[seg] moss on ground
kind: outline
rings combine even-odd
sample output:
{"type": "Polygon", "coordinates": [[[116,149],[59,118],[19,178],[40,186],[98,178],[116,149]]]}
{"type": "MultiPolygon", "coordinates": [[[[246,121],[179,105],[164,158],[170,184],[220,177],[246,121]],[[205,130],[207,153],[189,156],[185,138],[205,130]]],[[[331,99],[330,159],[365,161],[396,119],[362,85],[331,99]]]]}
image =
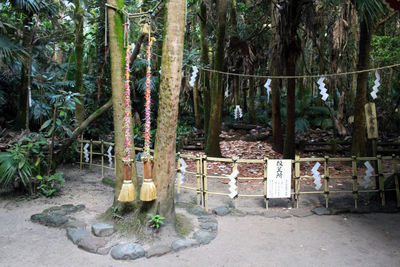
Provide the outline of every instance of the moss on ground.
{"type": "Polygon", "coordinates": [[[181,237],[186,237],[189,233],[193,231],[194,227],[191,219],[182,214],[176,214],[176,221],[175,225],[176,231],[181,237]]]}

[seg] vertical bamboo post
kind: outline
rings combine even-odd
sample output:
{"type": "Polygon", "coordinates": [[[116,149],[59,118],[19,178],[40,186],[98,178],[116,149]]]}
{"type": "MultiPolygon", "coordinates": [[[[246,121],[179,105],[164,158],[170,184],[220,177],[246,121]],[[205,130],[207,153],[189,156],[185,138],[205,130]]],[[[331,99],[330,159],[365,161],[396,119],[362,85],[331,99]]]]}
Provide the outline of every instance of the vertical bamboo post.
{"type": "Polygon", "coordinates": [[[197,189],[197,204],[199,205],[202,198],[201,189],[202,188],[201,185],[202,169],[201,158],[202,157],[198,156],[196,158],[196,171],[197,189]]]}
{"type": "Polygon", "coordinates": [[[267,173],[267,166],[268,158],[264,158],[264,164],[263,162],[264,166],[264,195],[265,203],[265,207],[268,211],[269,206],[269,202],[267,196],[267,178],[268,180],[267,173]]]}
{"type": "Polygon", "coordinates": [[[324,185],[325,203],[326,208],[330,207],[329,206],[329,171],[328,165],[329,163],[329,156],[325,156],[324,167],[324,185]]]}
{"type": "Polygon", "coordinates": [[[92,167],[93,153],[93,143],[91,138],[90,143],[90,170],[92,167]]]}
{"type": "Polygon", "coordinates": [[[182,175],[180,167],[181,167],[180,160],[180,154],[178,151],[177,158],[177,179],[178,177],[177,182],[177,193],[180,194],[180,191],[182,175]]]}
{"type": "Polygon", "coordinates": [[[101,140],[101,169],[102,179],[104,176],[104,140],[101,140]]]}
{"type": "Polygon", "coordinates": [[[82,169],[83,163],[83,135],[81,135],[80,145],[81,143],[80,150],[80,169],[82,169]]]}
{"type": "Polygon", "coordinates": [[[202,186],[203,202],[203,206],[206,211],[208,211],[208,200],[207,187],[208,189],[207,182],[207,156],[204,155],[203,158],[203,173],[202,186]]]}
{"type": "Polygon", "coordinates": [[[353,188],[353,192],[354,202],[355,208],[358,208],[358,190],[357,173],[357,161],[355,156],[352,156],[352,172],[353,188]]]}
{"type": "Polygon", "coordinates": [[[399,182],[399,175],[397,163],[399,162],[399,156],[392,155],[393,164],[394,168],[394,175],[395,185],[396,195],[397,203],[397,207],[400,207],[400,199],[399,182]]]}
{"type": "Polygon", "coordinates": [[[295,192],[294,196],[296,205],[296,208],[299,208],[299,199],[300,181],[300,156],[296,155],[295,158],[295,181],[294,188],[295,192]]]}
{"type": "Polygon", "coordinates": [[[381,155],[377,155],[377,159],[378,173],[379,185],[379,189],[381,200],[381,202],[382,206],[385,206],[385,196],[383,175],[382,164],[382,157],[381,155]]]}
{"type": "MultiPolygon", "coordinates": [[[[238,188],[238,179],[236,175],[235,180],[235,184],[237,189],[236,190],[237,194],[233,201],[234,201],[234,205],[235,209],[237,208],[237,204],[239,195],[238,188]]],[[[238,170],[237,157],[235,156],[233,157],[232,158],[233,163],[232,172],[233,172],[238,170]]]]}

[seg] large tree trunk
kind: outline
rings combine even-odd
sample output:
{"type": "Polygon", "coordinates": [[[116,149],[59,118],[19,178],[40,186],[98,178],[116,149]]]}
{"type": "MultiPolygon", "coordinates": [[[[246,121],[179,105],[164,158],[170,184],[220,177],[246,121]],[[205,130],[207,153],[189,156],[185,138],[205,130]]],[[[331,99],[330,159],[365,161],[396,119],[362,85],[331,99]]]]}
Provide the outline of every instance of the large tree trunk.
{"type": "MultiPolygon", "coordinates": [[[[250,79],[249,82],[249,122],[253,124],[256,123],[255,103],[255,93],[256,95],[255,83],[254,78],[248,78],[250,79]]],[[[254,75],[254,66],[250,66],[249,74],[252,75],[254,75]]]]}
{"type": "MultiPolygon", "coordinates": [[[[222,111],[223,87],[221,74],[214,74],[213,77],[213,85],[211,89],[211,108],[210,119],[207,142],[206,143],[206,154],[209,156],[214,156],[218,157],[222,155],[221,154],[219,143],[220,128],[222,111]]],[[[214,63],[214,69],[219,71],[223,71],[224,62],[225,46],[225,32],[227,9],[227,0],[219,0],[217,10],[218,8],[218,22],[217,43],[215,56],[214,63]]]]}
{"type": "MultiPolygon", "coordinates": [[[[357,87],[355,103],[354,116],[354,126],[352,138],[352,155],[359,156],[365,156],[367,151],[366,146],[365,123],[365,114],[364,107],[366,103],[367,86],[368,76],[368,72],[358,73],[357,80],[357,87]]],[[[367,25],[366,21],[361,21],[360,25],[360,29],[359,52],[358,59],[357,70],[363,70],[368,69],[370,60],[371,38],[371,33],[370,29],[371,25],[367,25]]]]}
{"type": "MultiPolygon", "coordinates": [[[[283,157],[287,159],[294,159],[295,155],[295,96],[295,91],[296,79],[288,79],[287,86],[288,84],[287,91],[287,111],[286,130],[286,134],[284,148],[283,157]]],[[[285,75],[290,76],[295,76],[295,68],[297,59],[297,55],[292,55],[285,60],[286,66],[286,70],[285,75]]]]}
{"type": "Polygon", "coordinates": [[[198,88],[200,83],[199,80],[198,80],[193,88],[193,101],[194,111],[195,125],[197,129],[201,129],[202,127],[201,117],[200,110],[200,94],[198,88]]]}
{"type": "Polygon", "coordinates": [[[18,103],[18,107],[16,119],[16,127],[20,129],[24,128],[29,130],[29,92],[31,89],[31,78],[32,60],[33,40],[34,36],[32,15],[29,13],[23,22],[23,34],[22,45],[28,54],[24,58],[25,64],[22,65],[21,70],[21,85],[19,93],[18,103]]]}
{"type": "Polygon", "coordinates": [[[186,11],[186,0],[167,0],[165,4],[166,11],[165,24],[165,37],[163,41],[161,69],[163,70],[160,83],[160,90],[159,109],[157,123],[157,132],[155,141],[153,177],[157,188],[157,198],[154,202],[152,208],[155,213],[165,217],[168,222],[174,223],[175,219],[174,196],[174,186],[176,173],[175,169],[176,137],[176,132],[178,116],[179,97],[181,80],[181,73],[183,56],[185,23],[186,11]]]}
{"type": "MultiPolygon", "coordinates": [[[[120,191],[124,176],[124,164],[122,160],[124,153],[124,112],[125,114],[124,105],[124,73],[123,73],[125,61],[124,36],[123,24],[124,22],[123,17],[112,8],[108,8],[108,18],[109,40],[111,64],[111,73],[112,95],[114,129],[115,141],[116,176],[116,182],[114,194],[114,205],[118,205],[117,201],[120,191]]],[[[131,145],[133,163],[132,164],[132,178],[134,185],[138,188],[137,174],[136,169],[135,152],[132,139],[131,145]]],[[[123,9],[124,5],[124,0],[107,0],[108,4],[123,9]]]]}
{"type": "MultiPolygon", "coordinates": [[[[200,22],[201,44],[201,60],[205,67],[209,65],[209,54],[208,56],[209,49],[206,37],[207,37],[207,8],[204,0],[200,4],[200,22]]],[[[208,130],[209,126],[210,112],[210,101],[211,103],[210,94],[210,77],[209,72],[203,70],[204,80],[203,88],[204,96],[204,131],[206,139],[207,139],[208,130]]]]}
{"type": "Polygon", "coordinates": [[[76,103],[75,112],[76,121],[76,125],[80,125],[84,120],[84,87],[83,81],[84,83],[83,77],[84,65],[83,61],[84,57],[84,37],[83,33],[84,15],[84,11],[81,5],[80,0],[75,0],[75,61],[75,92],[82,94],[78,98],[81,103],[76,103]]]}

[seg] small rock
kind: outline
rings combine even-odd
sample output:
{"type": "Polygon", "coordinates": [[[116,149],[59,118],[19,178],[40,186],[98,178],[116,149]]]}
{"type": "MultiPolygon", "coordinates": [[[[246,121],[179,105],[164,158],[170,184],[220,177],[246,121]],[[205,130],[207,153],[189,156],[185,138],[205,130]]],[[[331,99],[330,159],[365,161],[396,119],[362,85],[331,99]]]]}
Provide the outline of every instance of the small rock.
{"type": "Polygon", "coordinates": [[[228,214],[229,212],[229,208],[224,206],[219,206],[221,207],[217,207],[212,210],[213,213],[218,215],[220,216],[224,216],[228,214]]]}
{"type": "Polygon", "coordinates": [[[111,249],[113,247],[101,247],[103,248],[98,248],[97,253],[98,254],[103,255],[107,255],[111,249]]]}
{"type": "Polygon", "coordinates": [[[147,258],[150,258],[156,256],[158,257],[166,254],[170,252],[172,248],[165,245],[158,245],[160,246],[155,246],[150,248],[147,252],[146,255],[147,258]]]}
{"type": "Polygon", "coordinates": [[[80,241],[85,237],[90,235],[91,234],[87,231],[83,229],[79,228],[74,228],[70,227],[66,229],[66,234],[69,240],[70,240],[75,244],[76,244],[80,241]]]}
{"type": "Polygon", "coordinates": [[[46,226],[57,227],[59,227],[65,224],[68,220],[68,218],[64,216],[52,214],[48,214],[42,213],[40,214],[35,214],[31,216],[31,220],[32,222],[36,222],[46,226]]]}
{"type": "Polygon", "coordinates": [[[208,215],[208,214],[202,207],[198,206],[189,206],[187,209],[188,212],[192,214],[197,216],[208,215]]]}
{"type": "Polygon", "coordinates": [[[206,223],[210,222],[213,223],[217,223],[217,219],[214,216],[210,215],[206,215],[208,216],[204,216],[198,217],[198,221],[201,223],[206,223]]]}
{"type": "Polygon", "coordinates": [[[244,211],[243,211],[236,209],[232,209],[230,212],[231,215],[234,216],[243,217],[247,215],[248,214],[244,211]]]}
{"type": "Polygon", "coordinates": [[[106,245],[106,241],[102,238],[95,237],[90,235],[83,237],[78,243],[78,247],[86,251],[93,253],[97,253],[98,249],[103,247],[106,245]]]}
{"type": "Polygon", "coordinates": [[[175,251],[178,251],[182,249],[194,246],[199,244],[198,242],[191,240],[190,240],[179,239],[175,241],[171,244],[171,248],[175,251]]]}
{"type": "Polygon", "coordinates": [[[64,228],[80,228],[85,229],[86,227],[86,223],[83,222],[79,220],[77,220],[73,218],[69,218],[68,222],[63,225],[64,228]]]}
{"type": "Polygon", "coordinates": [[[77,211],[78,210],[77,207],[72,204],[64,204],[66,205],[62,205],[61,208],[69,214],[69,213],[73,213],[77,211]]]}
{"type": "Polygon", "coordinates": [[[306,209],[292,209],[291,211],[290,209],[290,214],[296,217],[307,217],[313,215],[313,214],[310,210],[306,209]]]}
{"type": "Polygon", "coordinates": [[[116,246],[114,246],[111,250],[111,257],[117,260],[132,260],[145,256],[145,252],[142,246],[136,243],[129,243],[125,244],[120,244],[116,246]]]}
{"type": "Polygon", "coordinates": [[[207,230],[216,231],[218,227],[218,224],[216,223],[211,222],[207,222],[205,223],[201,223],[200,226],[202,229],[207,230]]]}
{"type": "Polygon", "coordinates": [[[91,228],[92,232],[95,236],[102,237],[106,237],[112,235],[115,231],[114,226],[109,224],[103,223],[99,222],[101,223],[97,223],[93,224],[91,228]]]}
{"type": "Polygon", "coordinates": [[[204,244],[209,244],[212,240],[216,238],[216,234],[215,233],[204,230],[200,230],[196,232],[195,232],[193,236],[193,238],[199,242],[199,243],[204,244]]]}
{"type": "Polygon", "coordinates": [[[319,207],[312,209],[312,212],[316,214],[317,215],[330,215],[331,213],[332,212],[328,209],[324,207],[319,207]]]}

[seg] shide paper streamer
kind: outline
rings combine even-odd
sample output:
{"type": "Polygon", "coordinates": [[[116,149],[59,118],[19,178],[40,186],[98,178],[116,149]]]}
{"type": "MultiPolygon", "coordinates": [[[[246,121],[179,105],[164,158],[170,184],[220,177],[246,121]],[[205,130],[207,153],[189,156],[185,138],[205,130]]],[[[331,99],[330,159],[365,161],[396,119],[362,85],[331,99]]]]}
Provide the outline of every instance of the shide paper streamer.
{"type": "Polygon", "coordinates": [[[319,171],[318,170],[321,165],[318,161],[314,166],[311,171],[314,178],[315,189],[318,190],[320,189],[322,185],[319,171]]]}
{"type": "Polygon", "coordinates": [[[236,105],[234,112],[234,116],[235,120],[237,120],[241,118],[242,118],[243,114],[242,115],[242,110],[239,105],[236,105]]]}
{"type": "Polygon", "coordinates": [[[317,82],[319,86],[321,97],[322,95],[321,99],[324,101],[326,101],[329,95],[328,93],[327,95],[327,90],[325,86],[324,79],[325,81],[325,77],[321,77],[317,82]]]}
{"type": "Polygon", "coordinates": [[[271,79],[268,79],[264,85],[264,86],[267,90],[267,103],[269,103],[270,96],[271,90],[270,83],[271,85],[271,79]]]}
{"type": "Polygon", "coordinates": [[[373,174],[374,169],[370,163],[367,160],[364,164],[366,168],[367,168],[365,172],[364,181],[362,185],[365,187],[363,188],[367,188],[371,180],[372,172],[373,174]]]}
{"type": "Polygon", "coordinates": [[[236,197],[238,193],[237,192],[236,178],[239,173],[239,171],[238,170],[234,170],[228,177],[230,180],[228,184],[229,184],[229,190],[230,192],[229,197],[233,199],[234,198],[236,197]]]}
{"type": "Polygon", "coordinates": [[[86,143],[84,147],[84,152],[85,162],[88,163],[89,161],[89,150],[88,152],[89,143],[86,143]]]}
{"type": "Polygon", "coordinates": [[[192,73],[191,78],[189,82],[189,84],[191,87],[195,87],[194,86],[198,72],[198,68],[195,66],[193,66],[192,69],[192,73]]]}
{"type": "Polygon", "coordinates": [[[379,71],[375,71],[375,75],[376,79],[375,78],[373,89],[371,93],[370,94],[373,99],[376,99],[377,98],[378,88],[381,85],[380,80],[380,76],[378,72],[379,71]]]}

